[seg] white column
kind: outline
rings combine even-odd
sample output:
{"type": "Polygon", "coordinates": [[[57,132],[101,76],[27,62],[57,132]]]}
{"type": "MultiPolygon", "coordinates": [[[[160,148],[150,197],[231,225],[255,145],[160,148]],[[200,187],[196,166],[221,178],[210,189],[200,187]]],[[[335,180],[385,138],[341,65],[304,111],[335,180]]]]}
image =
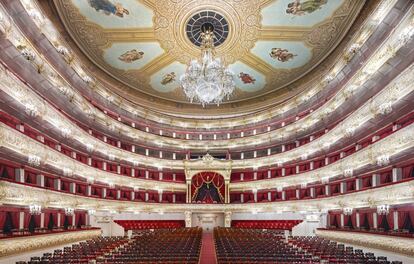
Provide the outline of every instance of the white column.
{"type": "Polygon", "coordinates": [[[316,196],[315,187],[311,187],[310,190],[310,196],[313,198],[317,197],[316,196]]]}
{"type": "Polygon", "coordinates": [[[356,216],[356,224],[357,228],[360,228],[360,215],[357,211],[356,216]]]}
{"type": "Polygon", "coordinates": [[[231,227],[231,218],[232,212],[225,212],[225,217],[224,226],[227,228],[231,227]]]}
{"type": "Polygon", "coordinates": [[[402,169],[400,168],[393,168],[392,171],[392,181],[395,182],[402,180],[402,169]]]}
{"type": "Polygon", "coordinates": [[[70,183],[69,187],[69,191],[72,193],[76,193],[76,183],[70,183]]]}
{"type": "Polygon", "coordinates": [[[346,182],[341,182],[340,185],[340,193],[342,194],[347,192],[347,186],[346,182]]]}
{"type": "Polygon", "coordinates": [[[380,175],[378,174],[373,174],[372,177],[372,186],[375,187],[379,185],[380,185],[380,175]]]}
{"type": "Polygon", "coordinates": [[[358,190],[362,189],[362,179],[358,178],[354,181],[356,181],[356,185],[354,186],[356,186],[356,190],[358,190]]]}
{"type": "Polygon", "coordinates": [[[163,190],[159,190],[158,192],[159,196],[159,202],[163,202],[162,201],[163,190]]]}
{"type": "Polygon", "coordinates": [[[24,227],[24,220],[25,212],[20,212],[19,215],[19,229],[23,229],[24,227]]]}
{"type": "Polygon", "coordinates": [[[41,216],[40,227],[41,228],[45,228],[45,220],[44,222],[45,218],[44,220],[45,214],[43,213],[41,213],[40,218],[41,216]]]}
{"type": "Polygon", "coordinates": [[[16,168],[15,171],[15,178],[16,182],[24,183],[25,181],[24,176],[25,172],[23,168],[16,168]]]}
{"type": "Polygon", "coordinates": [[[340,226],[343,227],[344,227],[344,215],[342,212],[341,217],[341,221],[340,226]]]}
{"type": "Polygon", "coordinates": [[[393,228],[394,230],[398,230],[400,227],[398,225],[398,213],[397,211],[393,211],[394,226],[393,228]]]}
{"type": "Polygon", "coordinates": [[[254,197],[254,201],[257,202],[257,189],[254,189],[253,191],[254,197]]]}
{"type": "Polygon", "coordinates": [[[60,191],[61,189],[61,180],[59,179],[55,179],[54,182],[54,189],[60,191]]]}
{"type": "Polygon", "coordinates": [[[92,190],[92,186],[90,185],[88,185],[86,189],[86,194],[87,196],[91,196],[92,190]]]}
{"type": "Polygon", "coordinates": [[[328,183],[326,186],[325,184],[325,194],[326,196],[330,196],[331,194],[331,187],[328,183]]]}
{"type": "Polygon", "coordinates": [[[192,227],[192,212],[190,211],[186,211],[184,212],[185,218],[185,227],[192,227]]]}
{"type": "Polygon", "coordinates": [[[373,224],[375,229],[378,228],[377,219],[377,214],[375,211],[373,214],[373,224]]]}
{"type": "Polygon", "coordinates": [[[36,184],[41,187],[45,187],[44,175],[40,174],[38,174],[36,178],[36,184]]]}

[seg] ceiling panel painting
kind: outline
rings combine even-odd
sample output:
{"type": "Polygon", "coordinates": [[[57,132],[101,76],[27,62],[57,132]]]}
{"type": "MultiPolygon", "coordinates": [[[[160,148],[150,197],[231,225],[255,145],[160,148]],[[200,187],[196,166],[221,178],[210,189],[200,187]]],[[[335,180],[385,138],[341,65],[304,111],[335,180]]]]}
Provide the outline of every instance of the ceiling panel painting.
{"type": "Polygon", "coordinates": [[[153,75],[151,78],[151,82],[150,83],[153,88],[158,91],[163,93],[170,92],[171,92],[180,87],[179,81],[179,77],[184,73],[186,69],[186,65],[183,64],[178,62],[174,62],[153,75]]]}
{"type": "Polygon", "coordinates": [[[331,17],[335,10],[337,10],[346,0],[279,0],[274,2],[262,10],[262,18],[263,16],[262,25],[264,26],[268,26],[311,27],[331,17]]]}
{"type": "Polygon", "coordinates": [[[78,8],[79,12],[88,20],[99,25],[104,28],[119,28],[142,27],[153,27],[153,11],[138,1],[134,0],[124,0],[120,1],[104,0],[72,0],[74,5],[78,8]]]}
{"type": "Polygon", "coordinates": [[[152,98],[152,105],[161,105],[167,100],[177,108],[182,108],[190,103],[180,89],[179,80],[190,60],[200,58],[201,50],[190,37],[196,34],[197,23],[210,23],[215,26],[214,31],[221,39],[215,55],[221,58],[233,70],[237,88],[229,103],[241,103],[258,102],[261,98],[269,98],[272,93],[281,96],[290,92],[298,86],[294,84],[323,61],[341,41],[357,17],[366,1],[357,0],[179,0],[52,0],[65,28],[76,44],[91,63],[101,70],[97,77],[111,82],[128,95],[128,99],[137,98],[144,93],[152,98]],[[209,21],[204,18],[202,14],[214,14],[213,20],[209,21]],[[285,10],[292,7],[293,13],[285,10]]]}
{"type": "Polygon", "coordinates": [[[113,67],[122,70],[139,70],[153,60],[164,53],[164,50],[160,46],[158,42],[143,42],[139,43],[115,43],[109,48],[104,51],[104,58],[107,63],[113,67]]]}
{"type": "Polygon", "coordinates": [[[266,84],[266,77],[262,74],[256,70],[239,61],[229,66],[229,69],[235,74],[236,78],[235,77],[236,86],[243,91],[248,92],[255,92],[263,89],[266,84]]]}
{"type": "Polygon", "coordinates": [[[297,68],[303,66],[308,63],[312,56],[312,50],[308,47],[302,42],[286,41],[258,41],[255,46],[251,51],[255,55],[268,64],[275,68],[290,69],[297,68]]]}

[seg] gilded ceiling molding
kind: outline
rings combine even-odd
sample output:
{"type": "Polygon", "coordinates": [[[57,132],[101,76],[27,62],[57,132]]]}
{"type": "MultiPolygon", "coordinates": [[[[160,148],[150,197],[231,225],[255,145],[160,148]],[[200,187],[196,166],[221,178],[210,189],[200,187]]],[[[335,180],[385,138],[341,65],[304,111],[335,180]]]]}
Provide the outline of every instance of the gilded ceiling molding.
{"type": "MultiPolygon", "coordinates": [[[[129,112],[144,115],[149,119],[158,120],[160,119],[159,114],[154,114],[146,111],[142,112],[138,107],[129,105],[127,101],[120,99],[114,94],[100,88],[96,92],[101,94],[105,98],[113,98],[112,103],[116,103],[120,107],[129,112]]],[[[55,45],[62,41],[57,39],[59,36],[56,30],[45,30],[45,25],[49,28],[54,28],[50,21],[43,16],[39,16],[39,19],[34,19],[34,21],[49,39],[53,39],[52,43],[55,45]]],[[[380,21],[392,7],[395,1],[386,1],[388,2],[383,2],[370,19],[375,20],[375,22],[380,21]]],[[[179,126],[190,127],[194,126],[194,123],[185,119],[179,118],[163,117],[160,122],[172,125],[179,126]]],[[[358,41],[364,42],[374,30],[377,23],[373,23],[369,21],[363,25],[358,41]]],[[[211,120],[205,124],[213,128],[219,126],[234,126],[239,122],[229,120],[229,122],[222,123],[221,121],[211,120]]],[[[41,10],[38,8],[36,3],[29,2],[25,1],[23,4],[28,11],[35,11],[41,14],[41,10]]],[[[257,122],[266,119],[268,115],[266,110],[266,113],[249,117],[250,122],[257,122]]],[[[87,75],[82,69],[83,68],[78,66],[73,68],[82,76],[87,75]]],[[[311,94],[315,94],[315,90],[313,92],[304,94],[303,98],[306,102],[311,94]]],[[[280,109],[276,108],[276,115],[280,114],[280,109]]],[[[340,60],[340,64],[347,64],[340,60]]],[[[275,110],[270,110],[273,114],[275,110]]],[[[272,100],[275,99],[273,95],[272,100]]]]}
{"type": "Polygon", "coordinates": [[[389,59],[393,57],[400,48],[408,42],[406,41],[401,41],[399,36],[400,32],[413,19],[408,17],[399,27],[382,45],[363,67],[348,83],[337,95],[327,102],[324,108],[319,108],[304,118],[292,124],[276,130],[254,136],[225,140],[186,140],[183,145],[183,140],[159,136],[141,131],[124,124],[110,117],[98,110],[62,79],[59,75],[43,58],[41,54],[37,54],[29,45],[19,37],[18,31],[14,29],[13,34],[9,34],[11,42],[22,52],[23,56],[30,56],[29,61],[37,68],[41,67],[43,76],[51,82],[70,102],[78,107],[97,123],[107,127],[112,130],[129,137],[134,140],[148,142],[154,142],[167,147],[180,149],[209,150],[227,148],[234,149],[244,146],[256,146],[276,142],[285,137],[313,126],[313,125],[326,117],[342,105],[350,96],[354,95],[357,90],[363,88],[363,84],[389,59]]]}
{"type": "MultiPolygon", "coordinates": [[[[251,50],[259,40],[259,30],[262,26],[262,8],[274,2],[270,0],[239,1],[235,0],[224,1],[218,0],[203,0],[195,2],[190,0],[179,1],[167,0],[165,1],[153,1],[150,7],[154,15],[153,20],[155,37],[153,41],[159,43],[165,55],[160,56],[170,58],[163,64],[155,62],[158,69],[162,69],[174,61],[186,64],[192,59],[199,56],[199,50],[188,40],[185,29],[187,21],[196,13],[207,10],[211,10],[223,15],[229,23],[229,35],[224,43],[216,49],[218,54],[226,64],[231,64],[248,55],[251,57],[251,50]]],[[[147,72],[145,68],[124,70],[113,66],[106,62],[104,58],[104,51],[121,41],[110,42],[103,33],[104,29],[100,25],[86,17],[72,1],[54,0],[55,6],[67,30],[83,52],[99,67],[114,78],[130,87],[158,98],[173,101],[179,104],[189,104],[181,92],[174,91],[165,93],[159,92],[150,85],[151,72],[147,72]]],[[[291,69],[275,68],[270,67],[267,74],[265,87],[258,92],[238,93],[238,98],[230,101],[241,101],[273,91],[294,81],[315,67],[338,45],[365,3],[364,1],[344,1],[333,14],[314,26],[310,32],[304,35],[302,41],[313,50],[311,58],[305,65],[291,69]]],[[[256,63],[250,65],[254,70],[257,65],[265,65],[269,63],[256,57],[256,63]]],[[[152,59],[158,61],[160,57],[152,59]]]]}
{"type": "Polygon", "coordinates": [[[0,181],[0,199],[3,204],[23,206],[28,206],[33,203],[41,205],[44,208],[69,208],[81,209],[120,213],[124,212],[167,213],[182,213],[187,211],[196,212],[215,212],[219,211],[234,212],[288,212],[327,212],[328,210],[341,209],[345,207],[359,208],[360,207],[375,207],[382,204],[394,205],[414,202],[414,181],[399,183],[379,188],[375,188],[347,194],[317,199],[312,199],[258,203],[236,204],[178,204],[152,203],[112,200],[92,198],[48,190],[4,181],[0,181]]]}
{"type": "Polygon", "coordinates": [[[320,237],[344,243],[366,247],[389,251],[414,257],[414,243],[412,243],[412,238],[408,238],[393,236],[370,234],[366,233],[348,232],[327,230],[323,230],[317,229],[315,234],[320,237]]]}
{"type": "Polygon", "coordinates": [[[47,234],[32,236],[19,237],[15,237],[8,239],[2,239],[0,245],[0,257],[26,253],[30,251],[59,246],[67,244],[74,243],[90,239],[96,238],[101,236],[101,230],[99,229],[92,230],[74,231],[51,234],[47,234]]]}

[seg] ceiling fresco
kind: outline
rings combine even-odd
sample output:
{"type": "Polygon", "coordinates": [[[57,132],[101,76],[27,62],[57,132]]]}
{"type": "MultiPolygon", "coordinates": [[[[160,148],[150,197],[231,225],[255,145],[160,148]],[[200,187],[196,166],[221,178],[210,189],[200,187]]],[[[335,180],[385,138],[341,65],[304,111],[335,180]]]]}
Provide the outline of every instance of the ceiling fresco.
{"type": "Polygon", "coordinates": [[[217,53],[235,74],[237,89],[229,102],[248,100],[283,88],[303,76],[319,64],[336,47],[356,18],[365,1],[355,0],[121,0],[53,0],[60,17],[68,32],[86,56],[96,65],[115,79],[132,88],[153,96],[179,103],[187,103],[186,98],[180,88],[179,79],[184,72],[189,61],[200,56],[200,50],[197,44],[198,33],[194,28],[203,21],[202,15],[215,17],[214,27],[221,31],[219,44],[216,49],[217,53]]]}

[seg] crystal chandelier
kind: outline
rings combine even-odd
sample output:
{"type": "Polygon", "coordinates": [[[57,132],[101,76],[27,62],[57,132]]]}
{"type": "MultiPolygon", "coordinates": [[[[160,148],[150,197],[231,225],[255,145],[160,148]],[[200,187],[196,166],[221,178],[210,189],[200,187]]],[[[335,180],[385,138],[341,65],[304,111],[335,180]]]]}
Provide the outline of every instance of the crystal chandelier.
{"type": "Polygon", "coordinates": [[[184,92],[191,103],[196,100],[201,103],[204,108],[206,104],[214,103],[218,105],[225,99],[229,99],[235,88],[234,75],[229,69],[224,66],[219,58],[214,58],[215,49],[214,48],[214,34],[211,28],[203,28],[201,35],[201,59],[199,60],[195,59],[191,61],[185,73],[180,77],[180,82],[184,92]]]}

